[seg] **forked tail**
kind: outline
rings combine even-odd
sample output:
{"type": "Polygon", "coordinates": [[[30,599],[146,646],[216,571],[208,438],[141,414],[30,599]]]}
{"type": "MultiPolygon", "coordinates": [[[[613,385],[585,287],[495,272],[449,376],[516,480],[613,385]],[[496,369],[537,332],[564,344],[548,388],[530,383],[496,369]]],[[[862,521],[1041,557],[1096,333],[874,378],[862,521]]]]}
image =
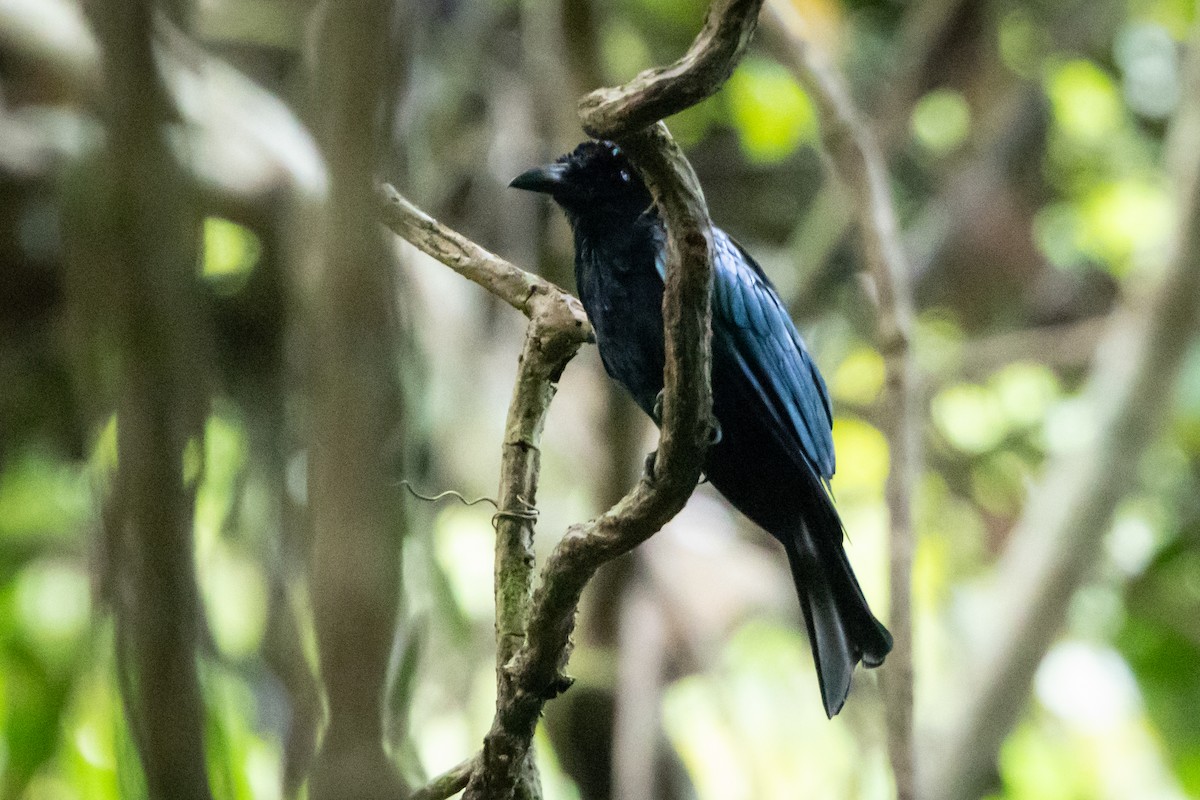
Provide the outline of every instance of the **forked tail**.
{"type": "Polygon", "coordinates": [[[868,669],[881,665],[893,644],[892,636],[871,612],[842,546],[840,525],[835,536],[814,537],[803,522],[794,534],[784,541],[807,627],[826,714],[831,718],[840,711],[848,694],[854,669],[860,660],[868,669]]]}

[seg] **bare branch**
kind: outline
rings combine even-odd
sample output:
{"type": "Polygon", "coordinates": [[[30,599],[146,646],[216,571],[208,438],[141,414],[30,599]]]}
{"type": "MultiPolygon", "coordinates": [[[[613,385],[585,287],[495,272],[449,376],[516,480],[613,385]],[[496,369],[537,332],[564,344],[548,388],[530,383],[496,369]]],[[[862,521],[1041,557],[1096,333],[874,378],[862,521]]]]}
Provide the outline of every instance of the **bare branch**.
{"type": "Polygon", "coordinates": [[[384,184],[376,190],[381,220],[395,234],[531,318],[535,315],[538,298],[551,298],[570,307],[564,310],[584,328],[585,339],[590,337],[590,325],[578,299],[537,275],[521,269],[438,222],[406,199],[392,186],[384,184]]]}
{"type": "Polygon", "coordinates": [[[279,679],[286,694],[291,721],[283,744],[282,786],[284,799],[296,800],[307,777],[318,747],[319,735],[324,717],[321,686],[304,653],[305,632],[294,605],[288,595],[287,577],[282,575],[272,578],[271,594],[263,646],[263,660],[279,679]]]}
{"type": "Polygon", "coordinates": [[[526,313],[531,320],[506,428],[498,520],[496,572],[499,698],[497,720],[485,743],[483,763],[474,791],[507,797],[520,776],[541,706],[568,685],[559,674],[560,661],[564,665],[578,599],[584,585],[600,564],[632,548],[657,530],[682,507],[697,481],[710,423],[711,403],[707,383],[708,292],[711,279],[711,237],[707,213],[693,172],[663,126],[622,141],[652,187],[668,220],[681,220],[669,229],[669,260],[701,258],[708,267],[700,279],[688,273],[689,280],[672,295],[670,279],[664,301],[668,348],[663,436],[655,483],[640,482],[631,511],[592,523],[598,534],[580,547],[568,548],[575,573],[567,578],[552,571],[553,554],[543,576],[543,586],[568,582],[564,596],[552,585],[553,608],[533,602],[546,641],[537,641],[523,680],[515,680],[510,661],[526,641],[533,562],[531,514],[536,492],[541,428],[560,373],[588,334],[579,301],[548,283],[508,263],[434,221],[387,186],[380,190],[381,212],[389,227],[421,249],[526,313]],[[705,298],[703,315],[692,310],[699,297],[705,298]],[[674,399],[682,387],[690,398],[683,404],[674,399]],[[700,387],[705,397],[699,404],[690,396],[700,387]],[[678,444],[691,430],[689,445],[678,444]]]}
{"type": "Polygon", "coordinates": [[[601,564],[626,552],[653,534],[682,508],[697,483],[710,432],[711,410],[709,335],[712,241],[707,212],[690,166],[661,124],[642,134],[620,139],[649,185],[668,225],[668,271],[663,303],[666,352],[664,418],[654,477],[643,477],[630,494],[599,519],[570,528],[544,566],[542,584],[534,596],[525,645],[502,671],[496,718],[484,744],[482,769],[474,776],[465,796],[469,800],[509,796],[526,755],[543,705],[570,685],[562,672],[569,654],[577,606],[583,589],[601,564]]]}
{"type": "Polygon", "coordinates": [[[632,492],[602,517],[570,530],[548,560],[530,626],[530,642],[518,659],[518,669],[528,673],[533,683],[548,687],[555,679],[559,665],[553,654],[565,650],[579,591],[600,564],[622,554],[646,539],[683,507],[698,478],[710,428],[711,394],[708,385],[709,354],[708,333],[712,246],[707,211],[695,189],[695,176],[663,126],[658,126],[638,140],[622,140],[650,186],[668,222],[668,274],[664,304],[667,351],[663,429],[653,478],[644,475],[632,492]],[[666,158],[657,148],[670,147],[666,158]],[[676,178],[675,170],[688,177],[676,178]]]}
{"type": "Polygon", "coordinates": [[[713,0],[701,31],[685,55],[671,65],[645,71],[623,86],[595,90],[580,100],[579,111],[585,132],[597,138],[616,140],[640,130],[700,102],[715,93],[732,73],[754,34],[763,0],[713,0]]]}
{"type": "Polygon", "coordinates": [[[1094,410],[1096,438],[1054,455],[1044,469],[1044,478],[1031,494],[995,577],[992,606],[997,612],[981,624],[988,625],[990,649],[967,673],[978,676],[967,703],[945,731],[945,746],[926,781],[926,796],[940,800],[957,800],[985,795],[995,774],[998,749],[1024,709],[1036,668],[1064,625],[1071,598],[1097,560],[1116,505],[1137,482],[1139,456],[1160,432],[1169,406],[1170,392],[1163,390],[1174,383],[1200,321],[1200,148],[1200,25],[1194,30],[1185,71],[1185,94],[1170,131],[1166,153],[1166,173],[1174,178],[1178,212],[1175,239],[1158,284],[1150,288],[1126,287],[1137,294],[1126,299],[1096,351],[1094,368],[1080,399],[1094,410]]]}
{"type": "Polygon", "coordinates": [[[498,694],[504,694],[503,667],[523,644],[527,625],[535,560],[533,542],[542,431],[558,379],[571,359],[592,334],[580,301],[552,284],[509,263],[432,219],[389,186],[382,186],[377,194],[383,220],[397,235],[530,316],[505,430],[496,520],[495,580],[498,694]]]}
{"type": "MultiPolygon", "coordinates": [[[[570,686],[562,671],[570,654],[570,638],[581,593],[599,566],[643,542],[681,509],[696,486],[712,430],[710,372],[712,253],[711,222],[693,170],[658,118],[707,97],[729,75],[755,27],[759,1],[717,0],[690,54],[668,70],[642,75],[628,86],[591,95],[598,103],[583,102],[581,113],[588,133],[613,138],[624,147],[649,186],[667,229],[667,274],[663,300],[665,348],[664,409],[660,444],[652,476],[644,476],[626,498],[596,520],[571,527],[547,561],[531,607],[527,603],[532,567],[530,506],[537,480],[536,448],[542,420],[558,375],[582,340],[565,338],[562,331],[540,322],[538,314],[527,306],[535,279],[448,232],[385,189],[381,194],[384,218],[396,232],[532,317],[506,432],[504,478],[497,550],[498,697],[496,715],[463,797],[472,800],[536,796],[539,789],[528,757],[534,730],[544,704],[570,686]],[[545,335],[557,336],[571,348],[558,358],[534,345],[545,335]]],[[[541,296],[552,297],[548,284],[541,296]]]]}
{"type": "MultiPolygon", "coordinates": [[[[504,667],[525,641],[534,569],[533,535],[542,431],[558,379],[578,348],[591,339],[591,329],[580,301],[547,281],[507,262],[436,221],[404,199],[394,188],[384,185],[377,191],[380,217],[395,233],[530,317],[505,429],[496,528],[495,576],[498,695],[502,697],[507,688],[504,667]]],[[[456,786],[450,795],[464,787],[472,769],[481,773],[479,757],[460,765],[454,781],[437,780],[426,790],[439,793],[442,787],[456,786]]],[[[533,782],[536,773],[527,765],[525,751],[513,766],[513,782],[520,775],[533,782]]]]}
{"type": "Polygon", "coordinates": [[[822,144],[855,201],[866,263],[875,290],[877,339],[886,363],[885,395],[881,404],[888,409],[887,432],[892,464],[886,492],[891,525],[891,595],[889,623],[896,644],[883,669],[888,726],[888,744],[899,800],[915,798],[915,776],[913,740],[913,689],[911,579],[914,546],[912,494],[919,467],[920,423],[915,367],[909,349],[914,314],[908,261],[901,241],[886,163],[875,137],[856,106],[842,76],[805,37],[804,21],[790,4],[775,0],[770,5],[772,26],[788,41],[787,64],[819,107],[822,144]]]}
{"type": "Polygon", "coordinates": [[[873,119],[878,127],[874,129],[885,151],[894,152],[899,144],[908,134],[908,122],[913,108],[926,86],[924,82],[930,68],[930,57],[942,46],[965,5],[965,0],[927,0],[908,5],[898,31],[897,61],[889,71],[887,83],[880,86],[877,96],[883,107],[875,112],[873,119]]]}
{"type": "Polygon", "coordinates": [[[463,790],[466,786],[472,772],[477,767],[478,757],[473,757],[462,762],[431,781],[410,795],[409,800],[446,800],[463,790]]]}
{"type": "MultiPolygon", "coordinates": [[[[535,297],[549,301],[539,303],[531,314],[505,430],[502,458],[496,530],[494,587],[496,603],[497,679],[498,706],[509,691],[504,667],[524,644],[529,617],[535,561],[533,546],[537,486],[540,470],[540,439],[559,376],[584,342],[588,328],[582,322],[582,307],[577,303],[560,302],[565,293],[554,295],[540,294],[535,297]]],[[[531,786],[536,783],[536,771],[524,752],[512,763],[514,780],[519,776],[526,789],[520,796],[540,796],[531,786]]],[[[482,774],[488,765],[484,759],[477,774],[482,774]]]]}

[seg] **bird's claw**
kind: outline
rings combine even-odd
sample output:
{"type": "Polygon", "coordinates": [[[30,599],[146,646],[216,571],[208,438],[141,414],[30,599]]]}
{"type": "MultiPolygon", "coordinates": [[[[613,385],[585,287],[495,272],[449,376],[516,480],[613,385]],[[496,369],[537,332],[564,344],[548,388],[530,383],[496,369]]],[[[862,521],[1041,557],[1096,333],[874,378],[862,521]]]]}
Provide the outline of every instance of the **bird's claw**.
{"type": "Polygon", "coordinates": [[[723,438],[723,430],[718,420],[715,417],[710,420],[707,443],[711,447],[720,444],[723,438]]]}
{"type": "Polygon", "coordinates": [[[657,450],[650,452],[646,457],[644,464],[644,474],[648,481],[653,483],[655,479],[655,471],[657,455],[657,450]]]}
{"type": "Polygon", "coordinates": [[[657,393],[652,410],[651,415],[655,423],[661,426],[662,420],[665,390],[661,390],[657,393]]]}

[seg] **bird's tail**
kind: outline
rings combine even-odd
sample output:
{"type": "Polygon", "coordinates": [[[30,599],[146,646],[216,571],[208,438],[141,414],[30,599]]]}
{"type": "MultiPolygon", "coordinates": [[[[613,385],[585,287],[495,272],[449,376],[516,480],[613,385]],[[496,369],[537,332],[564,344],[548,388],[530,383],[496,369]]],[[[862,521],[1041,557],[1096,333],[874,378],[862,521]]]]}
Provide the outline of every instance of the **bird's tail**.
{"type": "Polygon", "coordinates": [[[842,546],[840,524],[837,530],[837,538],[814,536],[803,521],[796,531],[784,541],[807,627],[826,714],[831,718],[841,710],[849,691],[853,670],[860,660],[868,669],[881,665],[893,644],[892,636],[871,612],[842,546]]]}

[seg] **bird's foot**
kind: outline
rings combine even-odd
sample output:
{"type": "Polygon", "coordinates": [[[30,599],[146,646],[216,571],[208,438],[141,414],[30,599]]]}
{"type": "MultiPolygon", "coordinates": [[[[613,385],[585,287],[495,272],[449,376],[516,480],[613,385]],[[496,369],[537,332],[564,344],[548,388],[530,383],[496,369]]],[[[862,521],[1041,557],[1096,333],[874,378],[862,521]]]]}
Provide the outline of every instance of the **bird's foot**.
{"type": "Polygon", "coordinates": [[[657,450],[650,452],[646,457],[644,464],[644,475],[651,484],[655,481],[655,471],[657,455],[657,450]]]}
{"type": "Polygon", "coordinates": [[[710,421],[707,444],[710,447],[720,444],[723,438],[723,430],[718,420],[714,416],[710,421]]]}
{"type": "Polygon", "coordinates": [[[665,390],[661,390],[657,393],[651,413],[652,418],[657,425],[661,426],[662,422],[663,406],[665,394],[665,390]]]}

